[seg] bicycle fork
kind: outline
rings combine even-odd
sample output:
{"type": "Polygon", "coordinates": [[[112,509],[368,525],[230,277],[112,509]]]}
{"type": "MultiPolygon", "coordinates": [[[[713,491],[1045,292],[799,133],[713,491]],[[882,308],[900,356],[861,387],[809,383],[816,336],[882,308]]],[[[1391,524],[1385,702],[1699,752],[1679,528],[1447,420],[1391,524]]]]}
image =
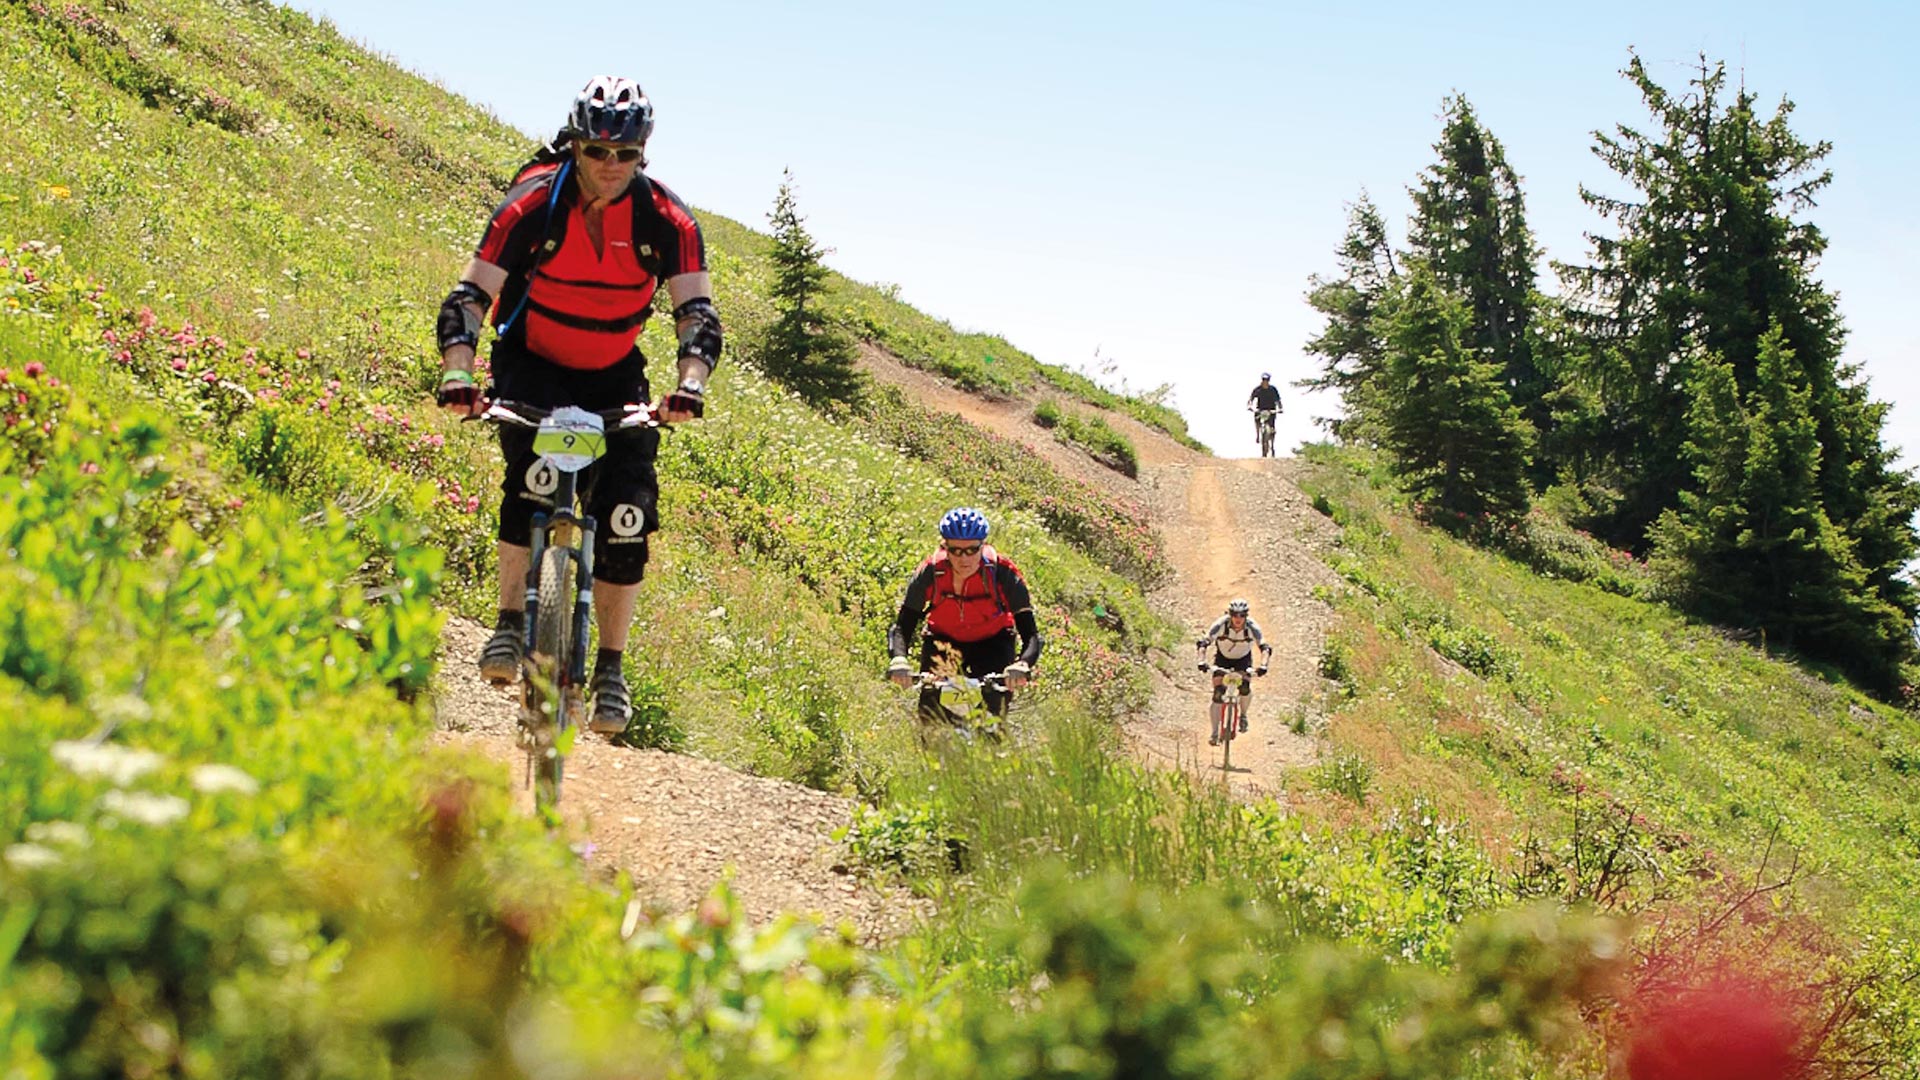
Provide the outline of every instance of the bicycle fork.
{"type": "Polygon", "coordinates": [[[591,515],[582,518],[579,545],[575,555],[577,569],[572,656],[569,662],[571,685],[578,687],[586,685],[586,659],[588,635],[592,622],[593,598],[593,552],[597,523],[591,515]]]}

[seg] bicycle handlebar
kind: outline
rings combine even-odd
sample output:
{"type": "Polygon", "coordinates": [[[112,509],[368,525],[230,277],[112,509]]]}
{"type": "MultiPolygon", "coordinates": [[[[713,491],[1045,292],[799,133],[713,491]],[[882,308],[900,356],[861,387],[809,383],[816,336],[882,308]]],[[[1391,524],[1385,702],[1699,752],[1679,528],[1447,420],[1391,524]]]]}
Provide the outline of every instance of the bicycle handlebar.
{"type": "MultiPolygon", "coordinates": [[[[462,419],[491,422],[536,429],[556,409],[503,399],[489,401],[485,410],[462,419]]],[[[670,425],[659,421],[657,405],[651,403],[625,404],[609,410],[592,410],[605,424],[607,433],[638,428],[670,429],[670,425]]]]}
{"type": "Polygon", "coordinates": [[[961,675],[935,675],[929,672],[919,672],[914,674],[911,685],[916,688],[949,684],[968,689],[974,689],[983,685],[992,686],[997,689],[1004,689],[1006,677],[1004,672],[989,673],[977,678],[961,675]]]}

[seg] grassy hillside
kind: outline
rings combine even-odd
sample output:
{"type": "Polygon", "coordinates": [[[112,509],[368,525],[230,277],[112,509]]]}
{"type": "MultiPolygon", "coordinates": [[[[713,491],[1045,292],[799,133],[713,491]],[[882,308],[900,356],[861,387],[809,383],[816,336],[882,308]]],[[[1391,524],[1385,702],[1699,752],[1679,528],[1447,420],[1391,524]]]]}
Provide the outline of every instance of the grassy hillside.
{"type": "Polygon", "coordinates": [[[1416,525],[1376,458],[1319,448],[1307,490],[1343,530],[1336,568],[1353,586],[1335,599],[1340,618],[1321,664],[1333,681],[1327,727],[1335,762],[1312,779],[1342,817],[1417,799],[1446,817],[1471,821],[1483,845],[1515,878],[1664,922],[1655,949],[1698,951],[1760,973],[1830,1008],[1850,1008],[1899,1048],[1913,1046],[1920,924],[1920,720],[1849,687],[1647,601],[1621,596],[1634,562],[1537,512],[1524,527],[1539,570],[1416,525]],[[1860,995],[1844,1005],[1825,995],[1837,985],[1860,995]]]}
{"type": "MultiPolygon", "coordinates": [[[[1214,787],[1131,763],[1111,721],[1146,695],[1151,648],[1172,638],[1140,596],[1167,572],[1141,508],[1054,475],[1018,449],[893,397],[871,415],[821,417],[731,361],[715,382],[713,419],[673,433],[662,456],[664,532],[629,658],[648,739],[866,799],[848,842],[867,872],[897,876],[942,902],[934,925],[882,956],[798,925],[748,931],[722,894],[684,918],[641,918],[623,887],[582,881],[561,845],[508,813],[499,777],[424,749],[437,604],[487,614],[496,451],[429,409],[431,316],[524,145],[521,136],[296,13],[241,0],[115,0],[94,5],[0,3],[0,399],[0,535],[10,556],[0,595],[12,625],[0,658],[6,912],[0,919],[0,1046],[19,1075],[497,1075],[1116,1076],[1354,1077],[1600,1075],[1624,1049],[1637,995],[1728,959],[1842,1015],[1823,1053],[1914,1060],[1912,720],[1594,586],[1548,581],[1409,525],[1360,460],[1322,462],[1315,490],[1344,529],[1342,626],[1327,654],[1329,761],[1294,779],[1287,804],[1238,805],[1214,787]],[[1050,651],[1024,740],[1000,754],[921,754],[878,675],[881,629],[939,510],[983,502],[1037,588],[1050,651]],[[1631,949],[1622,925],[1586,911],[1639,914],[1631,949]],[[1121,634],[1088,616],[1096,604],[1123,615],[1121,634]]],[[[1100,402],[1098,389],[844,281],[841,311],[873,341],[985,391],[1041,379],[1100,402]]],[[[718,295],[736,341],[767,318],[764,238],[706,215],[718,295]]]]}

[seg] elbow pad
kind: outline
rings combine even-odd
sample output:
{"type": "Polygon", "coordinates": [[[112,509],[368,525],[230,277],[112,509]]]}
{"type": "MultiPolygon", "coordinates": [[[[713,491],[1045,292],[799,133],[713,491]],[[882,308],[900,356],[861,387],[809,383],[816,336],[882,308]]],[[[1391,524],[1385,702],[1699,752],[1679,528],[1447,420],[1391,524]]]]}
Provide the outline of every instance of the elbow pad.
{"type": "Polygon", "coordinates": [[[678,340],[679,358],[694,357],[704,362],[710,371],[717,366],[721,352],[723,337],[720,319],[710,299],[705,297],[695,297],[678,306],[673,312],[678,340]]]}
{"type": "Polygon", "coordinates": [[[479,334],[485,311],[492,306],[493,298],[473,283],[462,280],[442,302],[437,323],[438,348],[443,354],[450,348],[460,345],[478,348],[479,334]]]}

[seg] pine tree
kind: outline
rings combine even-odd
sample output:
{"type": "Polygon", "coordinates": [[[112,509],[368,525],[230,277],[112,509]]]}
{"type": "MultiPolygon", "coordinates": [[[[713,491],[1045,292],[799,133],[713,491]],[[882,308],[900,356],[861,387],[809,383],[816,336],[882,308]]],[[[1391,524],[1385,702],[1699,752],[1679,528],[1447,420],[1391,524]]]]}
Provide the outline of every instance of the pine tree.
{"type": "Polygon", "coordinates": [[[1456,94],[1443,102],[1444,131],[1434,148],[1439,158],[1411,191],[1414,207],[1409,236],[1411,252],[1422,258],[1443,290],[1462,299],[1472,319],[1464,342],[1500,367],[1510,396],[1534,428],[1544,431],[1552,418],[1545,400],[1552,387],[1540,368],[1530,328],[1537,300],[1535,263],[1540,252],[1526,223],[1520,180],[1507,163],[1502,145],[1479,121],[1468,100],[1456,94]]]}
{"type": "MultiPolygon", "coordinates": [[[[1917,598],[1903,570],[1920,549],[1913,523],[1920,490],[1910,473],[1896,469],[1882,438],[1886,406],[1871,400],[1857,370],[1838,361],[1845,335],[1835,298],[1813,275],[1826,241],[1816,226],[1794,219],[1832,179],[1820,164],[1830,145],[1804,142],[1788,126],[1793,103],[1784,99],[1770,118],[1760,118],[1755,96],[1741,87],[1728,96],[1725,68],[1702,60],[1688,92],[1677,97],[1655,83],[1636,56],[1627,69],[1659,126],[1651,135],[1621,125],[1614,136],[1596,135],[1596,154],[1637,189],[1637,199],[1615,198],[1582,189],[1585,200],[1617,224],[1618,236],[1594,236],[1593,266],[1560,268],[1579,293],[1575,309],[1590,337],[1577,377],[1606,404],[1589,455],[1621,493],[1620,505],[1600,527],[1614,541],[1641,548],[1655,539],[1647,526],[1671,508],[1695,528],[1703,527],[1700,508],[1682,501],[1687,493],[1718,506],[1685,445],[1700,438],[1696,398],[1718,384],[1704,368],[1722,364],[1742,409],[1770,400],[1772,424],[1798,411],[1771,381],[1787,378],[1806,392],[1805,410],[1817,450],[1814,479],[1794,513],[1802,515],[1808,543],[1825,547],[1829,528],[1861,572],[1828,574],[1822,588],[1851,588],[1883,651],[1869,660],[1880,671],[1914,654],[1909,635],[1885,633],[1878,619],[1890,608],[1911,625],[1917,598]],[[1762,362],[1769,335],[1778,335],[1777,357],[1762,362]]],[[[1771,430],[1747,437],[1747,447],[1799,444],[1771,430]]],[[[1669,525],[1662,529],[1668,555],[1712,549],[1677,541],[1669,525]]],[[[1714,582],[1723,572],[1703,566],[1697,580],[1714,582]]],[[[1751,583],[1728,593],[1752,596],[1758,585],[1751,583]]],[[[1695,597],[1712,609],[1712,588],[1695,597]]]]}
{"type": "Polygon", "coordinates": [[[1375,380],[1385,365],[1384,349],[1374,326],[1381,304],[1393,289],[1398,270],[1387,236],[1385,222],[1364,191],[1348,209],[1348,229],[1336,255],[1340,276],[1329,280],[1314,274],[1309,283],[1308,304],[1328,318],[1326,329],[1306,343],[1306,352],[1323,358],[1322,375],[1295,383],[1306,390],[1334,390],[1341,394],[1344,420],[1319,419],[1336,437],[1352,442],[1374,442],[1377,410],[1375,380]]]}
{"type": "Polygon", "coordinates": [[[1534,433],[1507,394],[1502,368],[1469,345],[1473,316],[1462,301],[1445,293],[1425,264],[1417,264],[1376,322],[1388,356],[1379,380],[1382,442],[1394,454],[1394,468],[1404,486],[1433,520],[1502,521],[1524,515],[1528,504],[1527,467],[1534,433]]]}
{"type": "Polygon", "coordinates": [[[821,260],[828,251],[818,246],[805,227],[794,198],[792,173],[786,171],[769,218],[773,231],[773,259],[776,275],[771,292],[777,318],[766,332],[760,360],[766,374],[793,389],[816,407],[832,402],[855,403],[863,394],[864,380],[855,365],[855,345],[827,318],[822,301],[829,273],[821,260]]]}
{"type": "Polygon", "coordinates": [[[1894,687],[1906,648],[1908,618],[1870,588],[1852,540],[1834,524],[1820,502],[1819,479],[1822,451],[1812,407],[1814,395],[1777,322],[1762,339],[1751,391],[1741,392],[1733,365],[1714,356],[1696,363],[1686,453],[1696,484],[1654,525],[1654,562],[1682,602],[1708,619],[1765,630],[1771,642],[1835,661],[1883,692],[1894,687]]]}

